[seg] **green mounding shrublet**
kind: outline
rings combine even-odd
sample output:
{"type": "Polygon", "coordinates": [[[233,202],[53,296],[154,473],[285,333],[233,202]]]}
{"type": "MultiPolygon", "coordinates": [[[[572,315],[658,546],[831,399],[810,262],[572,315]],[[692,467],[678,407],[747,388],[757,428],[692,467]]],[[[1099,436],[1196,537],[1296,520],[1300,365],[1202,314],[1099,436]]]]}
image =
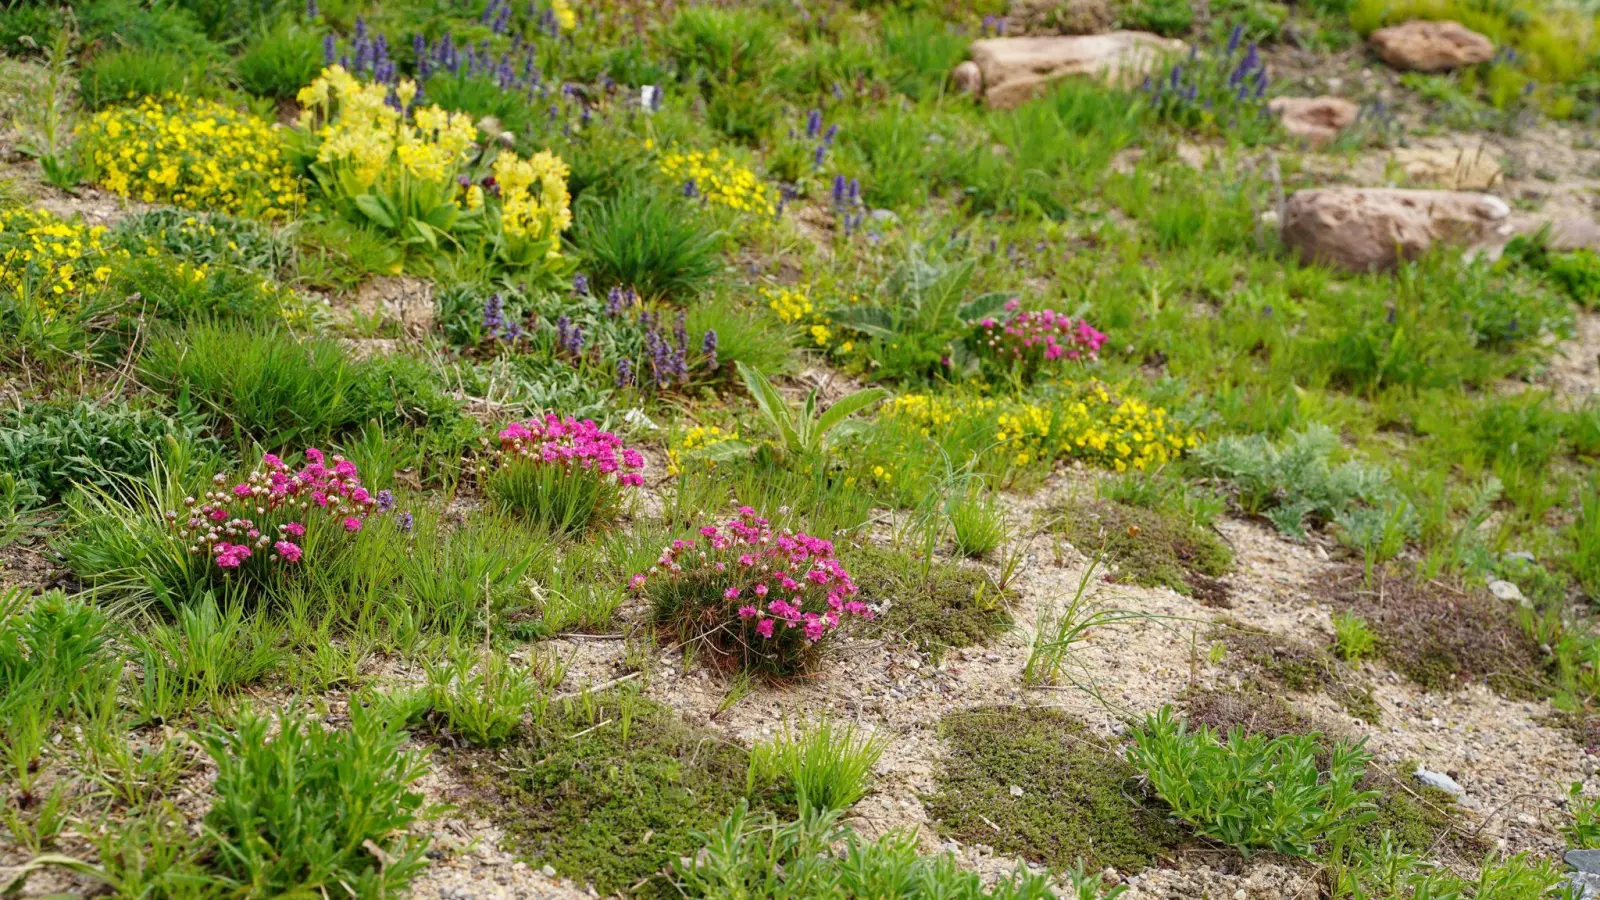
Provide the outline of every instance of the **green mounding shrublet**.
{"type": "Polygon", "coordinates": [[[1032,862],[1060,869],[1082,864],[1090,872],[1109,866],[1124,871],[1140,871],[1177,844],[1183,835],[1168,820],[1163,805],[1146,791],[1118,748],[1106,744],[1082,722],[1056,709],[997,705],[946,715],[940,728],[950,750],[938,775],[938,790],[923,800],[942,833],[965,843],[983,843],[1003,854],[1017,854],[1032,862]]]}
{"type": "Polygon", "coordinates": [[[699,849],[695,833],[712,831],[745,794],[749,753],[711,733],[680,722],[672,711],[626,692],[565,703],[552,708],[529,742],[509,750],[499,765],[482,767],[483,811],[504,826],[514,849],[536,867],[548,864],[562,874],[594,885],[603,895],[622,894],[632,897],[677,897],[663,873],[672,862],[699,849]]]}
{"type": "Polygon", "coordinates": [[[1091,556],[1102,549],[1107,560],[1116,565],[1115,580],[1147,587],[1166,587],[1183,594],[1195,596],[1209,605],[1227,604],[1227,586],[1217,580],[1228,572],[1233,562],[1233,553],[1213,531],[1168,512],[1101,500],[1067,503],[1050,509],[1051,526],[1082,552],[1091,556]]]}
{"type": "Polygon", "coordinates": [[[847,566],[861,590],[860,599],[871,604],[887,603],[888,609],[865,629],[879,635],[905,640],[923,651],[939,656],[946,649],[981,645],[1005,632],[1012,624],[1006,597],[983,570],[941,560],[922,561],[903,551],[861,545],[842,552],[847,566]]]}

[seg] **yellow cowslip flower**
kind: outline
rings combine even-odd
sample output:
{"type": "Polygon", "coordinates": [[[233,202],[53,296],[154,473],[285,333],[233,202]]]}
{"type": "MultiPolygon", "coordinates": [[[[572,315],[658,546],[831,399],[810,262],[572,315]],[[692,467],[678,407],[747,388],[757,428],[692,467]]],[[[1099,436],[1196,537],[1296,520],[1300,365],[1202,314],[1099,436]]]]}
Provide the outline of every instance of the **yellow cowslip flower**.
{"type": "Polygon", "coordinates": [[[396,87],[395,92],[403,108],[409,108],[418,91],[418,86],[416,82],[410,79],[402,79],[396,87]]]}
{"type": "Polygon", "coordinates": [[[1137,397],[1120,397],[1104,385],[1093,383],[1082,386],[1065,385],[1070,396],[1050,404],[1031,403],[1019,398],[979,398],[906,394],[891,400],[881,415],[890,420],[903,419],[921,436],[942,442],[956,435],[985,435],[988,445],[976,451],[1017,467],[1071,458],[1123,471],[1130,465],[1141,470],[1159,467],[1198,445],[1201,436],[1172,422],[1165,411],[1137,397]]]}
{"type": "MultiPolygon", "coordinates": [[[[496,158],[493,169],[500,192],[502,205],[501,218],[503,231],[509,237],[531,240],[542,240],[556,236],[571,226],[570,194],[567,188],[568,167],[559,157],[547,151],[542,151],[524,160],[509,152],[503,152],[496,158]]],[[[558,246],[553,245],[550,253],[559,254],[558,246]]]]}

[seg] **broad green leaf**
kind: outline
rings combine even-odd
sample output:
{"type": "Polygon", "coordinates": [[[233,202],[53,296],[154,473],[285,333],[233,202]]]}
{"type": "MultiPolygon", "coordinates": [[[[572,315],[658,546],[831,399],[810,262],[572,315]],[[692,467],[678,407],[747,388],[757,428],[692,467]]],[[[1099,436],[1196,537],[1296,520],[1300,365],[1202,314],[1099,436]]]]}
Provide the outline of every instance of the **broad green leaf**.
{"type": "Polygon", "coordinates": [[[825,439],[829,433],[851,415],[880,400],[889,396],[889,391],[876,387],[858,391],[839,400],[820,416],[817,422],[817,432],[820,437],[825,439]]]}
{"type": "Polygon", "coordinates": [[[797,452],[803,450],[804,446],[793,424],[791,414],[786,403],[764,374],[742,362],[736,362],[737,368],[747,388],[765,416],[777,430],[786,450],[797,452]]]}
{"type": "Polygon", "coordinates": [[[357,208],[370,219],[380,226],[391,229],[395,228],[397,224],[394,217],[385,207],[386,206],[380,198],[371,194],[362,194],[354,198],[354,202],[357,208]]]}

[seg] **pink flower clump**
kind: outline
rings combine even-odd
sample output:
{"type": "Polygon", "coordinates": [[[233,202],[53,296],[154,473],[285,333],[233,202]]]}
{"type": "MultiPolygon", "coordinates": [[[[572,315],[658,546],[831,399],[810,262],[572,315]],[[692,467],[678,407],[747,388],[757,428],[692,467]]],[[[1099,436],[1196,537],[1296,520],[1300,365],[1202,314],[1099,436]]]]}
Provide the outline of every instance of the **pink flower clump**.
{"type": "Polygon", "coordinates": [[[499,432],[499,465],[522,461],[593,473],[596,477],[612,479],[621,486],[637,487],[643,484],[644,458],[638,450],[626,447],[615,433],[601,430],[595,421],[551,414],[542,418],[510,423],[499,432]]]}
{"type": "Polygon", "coordinates": [[[809,650],[853,617],[872,619],[874,611],[856,597],[860,590],[836,555],[832,542],[802,533],[776,530],[750,507],[740,507],[737,516],[722,525],[700,528],[699,537],[672,541],[649,571],[632,577],[630,589],[671,598],[682,637],[708,639],[723,658],[740,660],[749,668],[763,668],[786,674],[805,668],[809,650]]]}
{"type": "Polygon", "coordinates": [[[984,318],[979,324],[979,343],[983,351],[1001,360],[1035,364],[1065,359],[1075,361],[1095,359],[1108,338],[1106,334],[1096,329],[1085,320],[1077,320],[1051,309],[1017,312],[1019,305],[1015,299],[1006,303],[1006,310],[1014,314],[1007,319],[984,318]]]}
{"type": "Polygon", "coordinates": [[[374,512],[378,503],[362,484],[355,464],[336,455],[331,468],[320,449],[305,450],[306,464],[294,471],[276,455],[264,454],[261,464],[230,488],[224,475],[213,476],[213,488],[199,498],[185,497],[184,510],[164,513],[169,528],[190,554],[205,555],[225,574],[240,571],[253,558],[257,567],[301,562],[307,521],[319,515],[333,520],[348,534],[360,531],[367,516],[374,512]]]}

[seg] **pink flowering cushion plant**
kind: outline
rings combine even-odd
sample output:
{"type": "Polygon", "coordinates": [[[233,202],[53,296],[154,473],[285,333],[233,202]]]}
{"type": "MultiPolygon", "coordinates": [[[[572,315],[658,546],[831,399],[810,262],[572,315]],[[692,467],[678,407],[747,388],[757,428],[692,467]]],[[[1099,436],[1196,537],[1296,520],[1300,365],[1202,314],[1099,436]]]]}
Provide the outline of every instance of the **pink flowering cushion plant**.
{"type": "Polygon", "coordinates": [[[549,414],[540,419],[510,423],[498,433],[498,447],[476,468],[486,493],[506,509],[527,517],[559,533],[579,533],[594,523],[613,520],[621,510],[624,493],[643,484],[644,457],[638,450],[624,446],[616,434],[601,430],[594,422],[549,414]]]}
{"type": "Polygon", "coordinates": [[[335,455],[331,467],[322,451],[312,448],[305,451],[306,463],[295,471],[274,454],[264,454],[261,463],[244,478],[230,486],[226,477],[220,473],[213,477],[213,488],[200,497],[186,497],[183,510],[166,511],[167,528],[188,554],[206,559],[209,573],[227,578],[246,576],[260,578],[299,568],[307,558],[308,534],[313,530],[347,537],[360,531],[367,517],[379,508],[379,501],[362,484],[355,463],[335,455]]]}
{"type": "Polygon", "coordinates": [[[1108,337],[1084,320],[1077,320],[1051,309],[1018,312],[1020,304],[1014,298],[1004,306],[1010,317],[1005,319],[983,318],[977,325],[977,348],[981,355],[1018,370],[1024,379],[1030,379],[1042,369],[1095,359],[1108,337]]]}
{"type": "Polygon", "coordinates": [[[737,516],[721,526],[701,527],[696,538],[675,540],[665,548],[655,567],[630,579],[630,588],[650,598],[657,623],[681,642],[702,641],[716,665],[785,677],[810,671],[825,641],[852,618],[873,618],[872,610],[857,598],[858,588],[834,552],[833,543],[801,533],[775,530],[750,507],[740,507],[737,516]]]}

